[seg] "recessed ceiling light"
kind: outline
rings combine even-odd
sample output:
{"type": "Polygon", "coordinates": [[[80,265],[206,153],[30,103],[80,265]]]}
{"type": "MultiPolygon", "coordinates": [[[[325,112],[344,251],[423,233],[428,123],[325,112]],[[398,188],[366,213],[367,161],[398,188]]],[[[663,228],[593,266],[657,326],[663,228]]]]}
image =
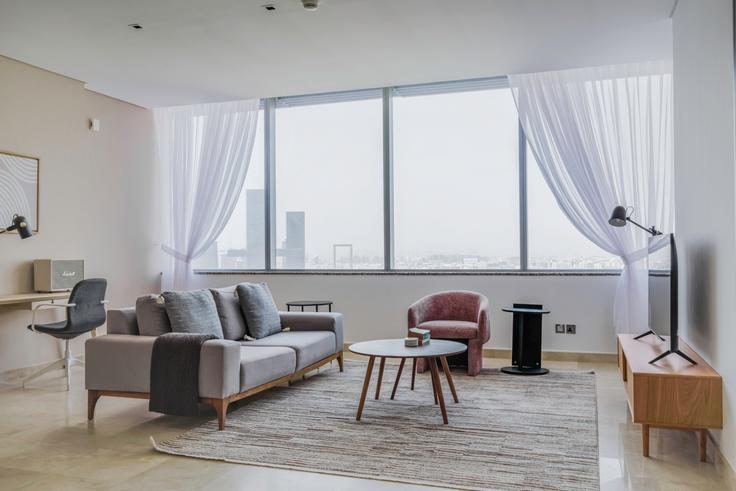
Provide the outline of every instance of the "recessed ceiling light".
{"type": "Polygon", "coordinates": [[[262,9],[263,8],[267,11],[275,11],[276,9],[276,7],[272,4],[265,4],[267,5],[262,5],[262,9]]]}
{"type": "Polygon", "coordinates": [[[134,24],[128,24],[128,28],[129,27],[135,30],[142,30],[143,28],[140,24],[136,23],[132,23],[134,24]]]}
{"type": "Polygon", "coordinates": [[[319,6],[319,0],[302,0],[302,4],[304,9],[311,11],[317,10],[319,6]]]}

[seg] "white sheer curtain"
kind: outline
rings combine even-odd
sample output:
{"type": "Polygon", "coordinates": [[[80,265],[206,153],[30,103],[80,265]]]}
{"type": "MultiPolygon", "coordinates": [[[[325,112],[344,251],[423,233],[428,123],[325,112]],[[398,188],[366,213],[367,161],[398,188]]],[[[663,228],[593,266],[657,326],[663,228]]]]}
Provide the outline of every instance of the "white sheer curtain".
{"type": "Polygon", "coordinates": [[[516,100],[521,123],[545,179],[563,212],[580,232],[601,248],[622,258],[624,266],[615,297],[613,321],[618,333],[638,333],[646,330],[648,325],[648,282],[647,249],[649,234],[631,225],[623,228],[612,227],[607,222],[615,205],[633,206],[635,219],[646,226],[655,225],[666,233],[672,231],[674,204],[672,114],[672,71],[670,62],[643,63],[508,76],[516,100]]]}
{"type": "Polygon", "coordinates": [[[187,289],[191,273],[191,262],[207,250],[218,237],[229,220],[243,187],[254,143],[260,102],[255,99],[222,103],[172,107],[155,109],[154,114],[159,156],[163,176],[165,244],[161,247],[169,257],[163,272],[162,289],[187,289]]]}

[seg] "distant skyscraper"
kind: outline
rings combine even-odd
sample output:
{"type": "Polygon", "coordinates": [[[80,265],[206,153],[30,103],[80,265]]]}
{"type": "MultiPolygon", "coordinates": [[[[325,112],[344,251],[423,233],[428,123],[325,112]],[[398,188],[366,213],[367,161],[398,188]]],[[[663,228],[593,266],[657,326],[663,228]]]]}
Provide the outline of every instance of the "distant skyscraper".
{"type": "Polygon", "coordinates": [[[286,211],[286,237],[283,243],[282,254],[284,258],[283,265],[284,269],[304,269],[305,265],[305,212],[301,211],[286,211]]]}
{"type": "Polygon", "coordinates": [[[246,263],[245,267],[248,269],[259,269],[264,267],[265,233],[265,193],[263,189],[246,189],[246,207],[247,211],[246,224],[246,263]]]}

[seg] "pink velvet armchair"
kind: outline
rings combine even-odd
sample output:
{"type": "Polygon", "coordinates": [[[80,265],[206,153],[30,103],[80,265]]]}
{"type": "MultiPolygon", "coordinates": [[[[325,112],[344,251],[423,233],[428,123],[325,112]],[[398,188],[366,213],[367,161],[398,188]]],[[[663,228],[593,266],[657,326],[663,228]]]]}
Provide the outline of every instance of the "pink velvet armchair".
{"type": "MultiPolygon", "coordinates": [[[[467,340],[468,348],[468,375],[474,376],[478,374],[482,368],[483,346],[490,338],[489,317],[489,305],[488,300],[484,295],[469,291],[444,291],[425,296],[411,305],[408,310],[408,328],[418,327],[429,330],[432,338],[438,339],[461,340],[467,340]]],[[[428,368],[424,359],[419,359],[417,363],[417,371],[421,373],[428,368]]]]}

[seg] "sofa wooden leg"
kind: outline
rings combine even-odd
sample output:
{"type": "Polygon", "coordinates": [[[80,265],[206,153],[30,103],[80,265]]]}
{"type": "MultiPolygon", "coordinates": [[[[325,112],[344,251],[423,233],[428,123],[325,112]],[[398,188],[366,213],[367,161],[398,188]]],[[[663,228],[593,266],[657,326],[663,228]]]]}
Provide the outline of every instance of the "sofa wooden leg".
{"type": "Polygon", "coordinates": [[[339,367],[339,371],[342,372],[344,371],[344,357],[343,359],[344,353],[342,352],[341,351],[338,355],[337,359],[339,367]]]}
{"type": "Polygon", "coordinates": [[[227,410],[229,403],[228,399],[213,399],[212,404],[217,414],[219,430],[224,430],[225,423],[227,410]]]}
{"type": "Polygon", "coordinates": [[[88,390],[88,404],[87,406],[88,412],[87,416],[90,421],[94,419],[94,415],[97,402],[100,396],[99,391],[95,390],[88,390]]]}

